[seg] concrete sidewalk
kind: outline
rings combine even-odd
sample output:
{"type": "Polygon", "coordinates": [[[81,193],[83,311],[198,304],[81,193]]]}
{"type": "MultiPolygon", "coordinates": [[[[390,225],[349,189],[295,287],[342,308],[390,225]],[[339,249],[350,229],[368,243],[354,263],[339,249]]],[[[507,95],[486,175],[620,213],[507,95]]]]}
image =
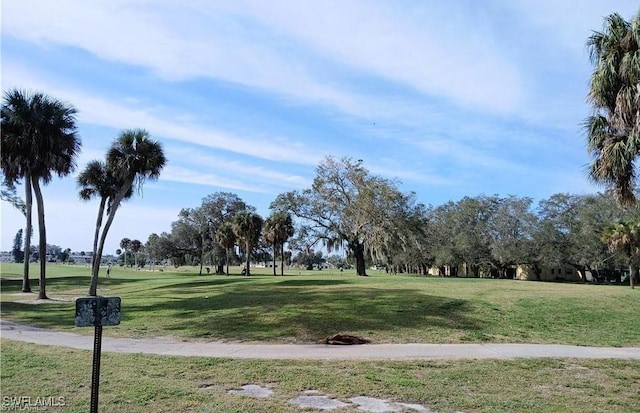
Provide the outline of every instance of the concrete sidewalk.
{"type": "MultiPolygon", "coordinates": [[[[156,354],[162,355],[215,357],[246,359],[296,359],[319,360],[395,360],[430,359],[505,359],[528,358],[577,358],[600,359],[640,359],[640,348],[585,347],[566,345],[522,344],[375,344],[344,346],[317,344],[294,345],[282,344],[252,344],[188,341],[181,341],[165,338],[145,338],[137,339],[108,337],[109,329],[105,327],[102,344],[102,351],[107,352],[156,354]]],[[[93,336],[87,336],[66,332],[60,332],[43,329],[0,319],[0,338],[45,345],[50,345],[87,350],[93,350],[93,336]]]]}

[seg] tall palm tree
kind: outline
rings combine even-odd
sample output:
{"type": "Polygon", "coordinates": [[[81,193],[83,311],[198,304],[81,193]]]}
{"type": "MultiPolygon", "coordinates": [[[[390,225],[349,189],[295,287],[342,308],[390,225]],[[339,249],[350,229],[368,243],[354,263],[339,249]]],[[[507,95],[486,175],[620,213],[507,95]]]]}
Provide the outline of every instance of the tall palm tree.
{"type": "Polygon", "coordinates": [[[126,269],[127,263],[127,252],[130,250],[131,246],[131,239],[127,238],[123,238],[120,242],[120,247],[124,252],[124,259],[123,257],[124,262],[124,266],[126,269]]]}
{"type": "MultiPolygon", "coordinates": [[[[40,286],[38,298],[46,300],[46,231],[44,207],[41,184],[47,185],[55,174],[60,177],[68,175],[75,169],[77,156],[81,147],[81,142],[76,133],[75,117],[76,111],[74,107],[39,92],[32,93],[15,89],[5,93],[1,110],[1,165],[7,184],[14,184],[24,178],[26,215],[25,251],[29,251],[32,231],[32,191],[36,198],[39,234],[40,286]]],[[[29,260],[25,259],[22,291],[30,292],[29,271],[29,260]]]]}
{"type": "Polygon", "coordinates": [[[276,250],[280,254],[281,262],[281,275],[284,275],[284,245],[287,241],[294,233],[294,227],[291,215],[285,212],[274,212],[265,222],[265,238],[267,242],[273,245],[274,255],[273,259],[274,261],[274,277],[276,274],[276,250]]]}
{"type": "MultiPolygon", "coordinates": [[[[122,185],[113,198],[110,210],[100,238],[95,261],[100,262],[108,231],[114,219],[121,202],[125,199],[126,195],[134,185],[139,191],[147,179],[154,180],[159,178],[160,174],[166,163],[166,158],[161,144],[157,141],[151,139],[147,131],[140,129],[124,130],[108,149],[106,159],[107,168],[111,170],[114,176],[121,181],[122,185]]],[[[95,296],[97,292],[99,266],[96,266],[92,273],[91,284],[88,295],[95,296]]]]}
{"type": "Polygon", "coordinates": [[[138,252],[142,249],[142,244],[140,240],[135,239],[131,241],[131,251],[133,252],[134,256],[134,265],[137,269],[138,264],[137,259],[138,252]]]}
{"type": "Polygon", "coordinates": [[[627,263],[629,270],[630,285],[633,290],[634,286],[635,271],[634,264],[640,252],[640,224],[636,222],[626,222],[622,221],[613,225],[604,232],[602,236],[603,242],[608,245],[611,251],[622,251],[627,259],[627,263]]]}
{"type": "Polygon", "coordinates": [[[613,188],[617,199],[621,204],[630,205],[635,202],[634,188],[636,183],[635,160],[640,152],[640,50],[640,12],[628,22],[618,14],[613,14],[605,18],[604,26],[602,32],[594,32],[587,40],[587,45],[594,68],[591,78],[588,99],[592,106],[593,114],[585,122],[589,151],[592,156],[592,161],[589,168],[589,175],[595,182],[602,183],[613,188]]]}
{"type": "Polygon", "coordinates": [[[257,245],[260,238],[263,222],[262,217],[257,213],[249,211],[244,211],[237,214],[234,218],[232,226],[233,231],[239,240],[244,243],[244,247],[246,256],[245,271],[246,276],[250,276],[250,260],[252,249],[257,245]]]}
{"type": "MultiPolygon", "coordinates": [[[[79,196],[81,199],[87,201],[94,197],[99,197],[100,201],[94,236],[92,260],[92,272],[95,265],[100,265],[100,263],[95,261],[100,231],[105,213],[109,214],[112,204],[113,198],[122,184],[113,175],[104,162],[93,160],[87,164],[85,168],[79,175],[77,179],[77,183],[80,189],[79,196]]],[[[133,193],[132,189],[125,195],[125,199],[131,198],[133,193]]]]}
{"type": "Polygon", "coordinates": [[[222,223],[218,228],[216,234],[216,238],[219,246],[225,250],[225,256],[226,274],[229,275],[229,254],[230,250],[234,247],[236,241],[236,237],[233,228],[232,223],[227,221],[222,223]]]}

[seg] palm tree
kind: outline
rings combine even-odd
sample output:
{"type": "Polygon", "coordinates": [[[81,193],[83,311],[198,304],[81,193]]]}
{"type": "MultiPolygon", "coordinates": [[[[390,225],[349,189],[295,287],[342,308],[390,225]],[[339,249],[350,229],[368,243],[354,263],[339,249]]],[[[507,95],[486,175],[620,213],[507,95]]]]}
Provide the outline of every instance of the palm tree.
{"type": "Polygon", "coordinates": [[[276,274],[276,252],[279,247],[279,251],[281,260],[281,276],[284,272],[284,245],[287,241],[294,233],[294,227],[291,215],[285,212],[276,212],[265,220],[265,238],[267,242],[273,245],[274,255],[273,259],[274,277],[276,274]]]}
{"type": "MultiPolygon", "coordinates": [[[[113,175],[104,162],[93,160],[87,164],[85,168],[78,176],[77,182],[80,189],[79,196],[81,199],[87,201],[94,197],[100,197],[100,201],[94,236],[92,262],[92,272],[95,265],[100,265],[100,262],[95,261],[100,231],[105,213],[109,214],[112,204],[113,198],[122,184],[113,175]]],[[[125,199],[131,198],[133,193],[132,189],[125,195],[125,199]]]]}
{"type": "MultiPolygon", "coordinates": [[[[75,116],[76,112],[75,107],[38,92],[32,93],[15,89],[5,93],[1,111],[1,166],[7,184],[14,184],[24,178],[26,215],[25,251],[29,251],[32,231],[32,190],[35,195],[37,205],[39,236],[40,286],[38,298],[46,300],[46,231],[44,207],[41,184],[48,184],[55,173],[60,177],[68,175],[75,169],[76,158],[80,150],[81,143],[76,133],[75,116]]],[[[25,259],[22,291],[30,292],[29,271],[29,260],[25,259]]]]}
{"type": "Polygon", "coordinates": [[[611,251],[622,251],[627,259],[627,263],[629,270],[630,285],[633,290],[634,286],[635,271],[634,264],[640,252],[640,224],[637,222],[628,222],[622,221],[613,225],[604,232],[602,236],[603,242],[608,245],[611,251]]]}
{"type": "Polygon", "coordinates": [[[226,274],[229,275],[229,254],[230,250],[234,247],[236,241],[236,237],[234,232],[233,227],[231,222],[223,222],[219,227],[216,233],[216,238],[219,246],[225,250],[225,256],[226,274]]]}
{"type": "Polygon", "coordinates": [[[250,276],[250,258],[253,247],[258,244],[263,224],[263,220],[261,216],[254,212],[244,211],[239,213],[234,217],[232,227],[237,239],[244,243],[244,247],[246,256],[245,271],[246,276],[250,276]]]}
{"type": "Polygon", "coordinates": [[[640,104],[640,53],[640,11],[630,22],[626,21],[618,14],[613,14],[605,18],[603,32],[595,32],[586,40],[591,60],[595,67],[591,77],[588,99],[593,108],[593,114],[585,121],[588,143],[588,149],[593,158],[589,168],[589,176],[594,181],[612,187],[617,199],[621,204],[630,205],[635,202],[635,196],[633,192],[636,182],[634,163],[640,151],[640,116],[638,108],[640,104]]]}
{"type": "Polygon", "coordinates": [[[276,263],[278,247],[276,239],[277,235],[277,229],[272,219],[272,215],[265,220],[264,225],[263,233],[264,240],[267,244],[271,244],[273,249],[273,275],[276,276],[276,263]]]}
{"type": "Polygon", "coordinates": [[[123,238],[120,242],[120,247],[124,252],[124,265],[125,269],[127,265],[127,252],[130,250],[131,246],[131,240],[128,238],[123,238]]]}
{"type": "MultiPolygon", "coordinates": [[[[96,255],[96,261],[100,263],[107,234],[120,204],[134,185],[140,190],[147,179],[153,180],[158,179],[166,161],[162,146],[159,142],[151,139],[147,131],[140,129],[124,130],[108,149],[106,159],[107,168],[111,170],[114,177],[122,182],[122,186],[114,195],[109,213],[99,241],[98,249],[96,255]]],[[[92,275],[89,295],[96,296],[99,266],[95,266],[92,275]]]]}
{"type": "Polygon", "coordinates": [[[135,239],[131,241],[131,245],[130,248],[134,255],[134,265],[137,269],[138,264],[137,260],[137,256],[138,252],[142,249],[142,244],[140,240],[135,239]]]}

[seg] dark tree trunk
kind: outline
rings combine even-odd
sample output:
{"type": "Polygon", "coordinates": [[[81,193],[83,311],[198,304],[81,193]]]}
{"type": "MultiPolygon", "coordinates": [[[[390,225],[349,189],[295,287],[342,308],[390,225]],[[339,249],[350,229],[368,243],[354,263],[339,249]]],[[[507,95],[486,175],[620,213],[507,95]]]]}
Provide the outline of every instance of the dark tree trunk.
{"type": "Polygon", "coordinates": [[[250,244],[248,241],[246,244],[246,261],[245,276],[249,276],[250,274],[250,255],[251,249],[250,244]]]}
{"type": "Polygon", "coordinates": [[[277,275],[276,271],[277,263],[276,258],[277,246],[274,242],[273,247],[273,275],[274,277],[277,275]]]}
{"type": "Polygon", "coordinates": [[[354,254],[354,257],[356,261],[356,272],[358,276],[367,276],[366,272],[365,259],[364,248],[364,244],[357,241],[351,246],[352,250],[354,254]]]}
{"type": "MultiPolygon", "coordinates": [[[[104,213],[104,209],[106,204],[107,198],[101,197],[96,224],[96,228],[94,234],[93,252],[92,259],[92,264],[91,268],[92,274],[96,263],[96,257],[100,231],[102,224],[103,217],[104,213]]],[[[99,261],[96,265],[100,265],[99,261]]]]}
{"type": "Polygon", "coordinates": [[[280,250],[281,266],[281,276],[284,276],[284,244],[283,242],[280,246],[280,250]]]}
{"type": "Polygon", "coordinates": [[[31,178],[27,175],[25,175],[25,184],[26,228],[26,232],[24,240],[23,278],[22,288],[22,292],[29,293],[32,291],[30,286],[29,271],[30,267],[31,249],[32,221],[32,193],[31,178]]]}
{"type": "Polygon", "coordinates": [[[133,180],[128,180],[123,186],[117,194],[113,201],[107,220],[101,234],[96,255],[94,259],[97,264],[94,269],[93,267],[89,295],[91,296],[97,296],[97,288],[100,263],[107,234],[114,219],[116,212],[120,205],[120,203],[129,189],[133,185],[133,180]]]}
{"type": "Polygon", "coordinates": [[[537,266],[533,266],[533,271],[536,278],[536,281],[541,281],[541,275],[542,269],[537,266]]]}
{"type": "Polygon", "coordinates": [[[41,299],[47,299],[46,290],[46,266],[47,262],[46,255],[46,230],[45,223],[44,206],[42,194],[38,179],[32,179],[32,183],[36,199],[38,215],[39,239],[40,278],[40,282],[38,298],[41,299]]]}

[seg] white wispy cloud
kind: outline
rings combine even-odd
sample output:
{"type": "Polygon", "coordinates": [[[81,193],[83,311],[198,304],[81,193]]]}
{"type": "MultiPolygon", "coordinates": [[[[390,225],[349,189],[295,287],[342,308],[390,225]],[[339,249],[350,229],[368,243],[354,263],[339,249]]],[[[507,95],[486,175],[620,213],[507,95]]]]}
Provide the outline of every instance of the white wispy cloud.
{"type": "Polygon", "coordinates": [[[244,1],[230,2],[182,2],[180,8],[166,2],[126,1],[80,3],[67,0],[52,3],[44,0],[28,0],[5,5],[5,12],[11,15],[3,30],[13,36],[36,42],[50,42],[81,48],[103,59],[145,67],[168,79],[182,79],[204,76],[264,89],[298,100],[330,105],[348,113],[366,115],[363,105],[368,98],[349,89],[349,83],[337,76],[345,67],[403,84],[421,93],[479,109],[513,113],[519,105],[523,89],[517,68],[500,54],[488,30],[484,30],[477,16],[459,7],[447,8],[436,3],[400,8],[377,2],[349,1],[314,3],[244,1]],[[470,25],[474,25],[474,36],[457,36],[470,25]],[[323,62],[322,71],[317,71],[318,61],[323,62]]]}
{"type": "Polygon", "coordinates": [[[280,135],[272,137],[262,132],[260,137],[236,136],[226,132],[216,130],[213,126],[190,123],[192,118],[179,115],[177,119],[165,114],[174,112],[171,107],[165,107],[161,114],[157,108],[140,106],[133,104],[122,104],[99,96],[91,95],[89,91],[81,91],[45,80],[31,69],[9,63],[2,68],[5,74],[3,82],[14,87],[44,90],[60,99],[72,102],[79,111],[78,120],[90,124],[104,126],[119,130],[135,127],[145,127],[152,135],[203,146],[268,160],[315,165],[320,158],[316,151],[311,151],[306,143],[280,135]]]}

